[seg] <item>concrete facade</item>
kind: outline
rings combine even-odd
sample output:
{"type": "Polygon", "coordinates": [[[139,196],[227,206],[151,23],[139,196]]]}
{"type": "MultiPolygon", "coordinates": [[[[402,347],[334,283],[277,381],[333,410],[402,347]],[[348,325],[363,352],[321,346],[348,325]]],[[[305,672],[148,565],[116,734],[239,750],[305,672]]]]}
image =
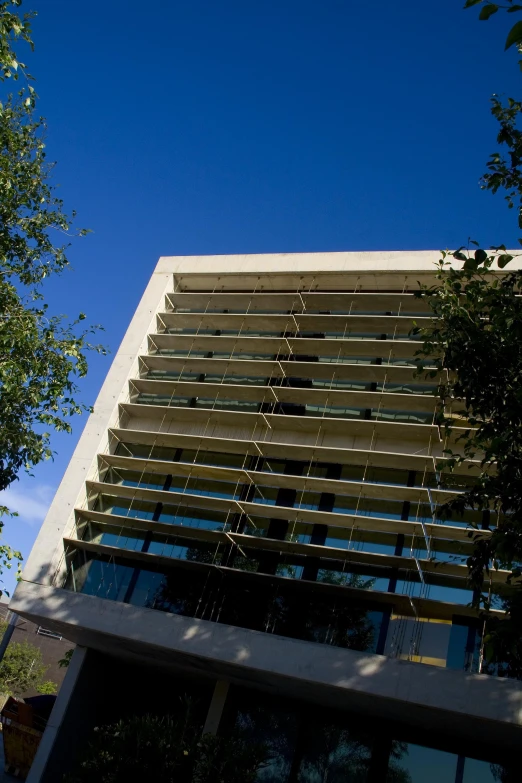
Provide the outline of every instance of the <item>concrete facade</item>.
{"type": "MultiPolygon", "coordinates": [[[[13,611],[93,652],[190,672],[215,681],[220,703],[227,704],[228,683],[254,687],[338,709],[457,737],[487,757],[487,747],[514,749],[521,738],[522,686],[517,682],[484,674],[479,620],[470,606],[466,576],[467,530],[459,521],[441,524],[436,510],[457,488],[440,477],[437,465],[447,444],[435,422],[434,382],[415,378],[413,323],[428,323],[430,315],[411,292],[433,280],[438,252],[287,254],[259,256],[171,257],[160,259],[114,361],[29,558],[11,604],[13,611]],[[239,594],[251,596],[251,611],[240,607],[239,594]]],[[[81,688],[80,652],[30,782],[50,780],[52,748],[75,688],[81,688]]],[[[219,712],[214,701],[206,723],[218,730],[219,712]]],[[[492,576],[492,588],[506,576],[500,572],[492,576]]]]}

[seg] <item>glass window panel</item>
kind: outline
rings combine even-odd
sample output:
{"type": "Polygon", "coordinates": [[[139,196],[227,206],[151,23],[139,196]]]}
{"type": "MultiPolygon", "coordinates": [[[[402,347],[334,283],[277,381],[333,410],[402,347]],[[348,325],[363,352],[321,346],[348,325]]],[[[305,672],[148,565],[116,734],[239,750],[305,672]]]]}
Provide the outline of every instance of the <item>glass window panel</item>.
{"type": "Polygon", "coordinates": [[[139,487],[158,490],[162,490],[165,483],[166,475],[147,473],[143,473],[136,471],[130,471],[119,468],[113,468],[108,471],[103,478],[103,482],[125,486],[134,487],[139,487]]]}
{"type": "Polygon", "coordinates": [[[188,478],[185,476],[173,476],[170,491],[193,494],[210,497],[227,498],[238,498],[242,487],[236,483],[207,479],[196,477],[188,478]]]}
{"type": "MultiPolygon", "coordinates": [[[[233,566],[236,569],[249,572],[256,572],[259,568],[259,559],[252,550],[243,550],[243,554],[238,554],[234,557],[233,566]]],[[[222,621],[226,623],[226,620],[222,621]]]]}
{"type": "MultiPolygon", "coordinates": [[[[364,417],[365,413],[365,409],[342,406],[326,406],[321,409],[325,417],[332,418],[360,419],[364,417]]],[[[306,407],[308,415],[308,408],[313,406],[307,406],[306,407]]],[[[317,414],[309,414],[312,415],[319,415],[317,414]]]]}
{"type": "Polygon", "coordinates": [[[264,472],[284,473],[286,466],[286,460],[281,459],[265,458],[262,463],[260,470],[264,472]]]}
{"type": "Polygon", "coordinates": [[[312,386],[315,388],[338,389],[360,391],[370,390],[371,382],[362,380],[336,379],[312,379],[312,386]]]}
{"type": "Polygon", "coordinates": [[[154,608],[157,598],[165,579],[163,574],[140,569],[138,574],[137,579],[130,598],[129,603],[135,606],[150,608],[154,608]]]}
{"type": "Polygon", "coordinates": [[[384,654],[393,657],[398,657],[402,659],[440,667],[446,667],[448,645],[452,627],[450,622],[421,618],[417,620],[399,615],[391,615],[384,654]]]}
{"type": "MultiPolygon", "coordinates": [[[[482,522],[482,512],[467,510],[461,515],[454,513],[447,519],[441,519],[437,512],[438,506],[436,507],[435,522],[436,524],[456,526],[459,527],[467,527],[470,525],[480,527],[482,522]]],[[[412,503],[409,519],[422,519],[428,522],[433,522],[432,507],[427,503],[417,503],[412,503]]]]}
{"type": "Polygon", "coordinates": [[[323,720],[313,722],[305,733],[306,741],[297,779],[298,783],[350,783],[367,783],[372,755],[372,743],[370,739],[344,726],[323,720]]]}
{"type": "Polygon", "coordinates": [[[318,361],[322,363],[358,364],[370,365],[376,362],[374,357],[360,357],[338,356],[337,355],[331,356],[322,355],[318,357],[318,361]]]}
{"type": "Polygon", "coordinates": [[[326,478],[328,473],[329,465],[324,463],[318,463],[312,462],[309,467],[309,468],[304,471],[304,474],[316,478],[326,478]]]}
{"type": "Polygon", "coordinates": [[[252,502],[261,504],[272,505],[276,505],[279,490],[277,487],[257,486],[256,485],[252,502]]]}
{"type": "Polygon", "coordinates": [[[409,783],[454,783],[457,763],[457,755],[409,743],[394,743],[390,760],[387,778],[387,783],[394,783],[398,780],[403,780],[409,783]]]}
{"type": "Polygon", "coordinates": [[[182,407],[189,407],[192,398],[167,395],[159,395],[140,393],[137,399],[138,404],[163,406],[182,407]]]}
{"type": "Polygon", "coordinates": [[[76,585],[77,591],[85,594],[116,601],[123,601],[125,597],[131,578],[134,572],[134,568],[118,564],[105,562],[101,560],[93,559],[86,562],[85,573],[85,577],[81,584],[76,585]]]}
{"type": "Polygon", "coordinates": [[[481,634],[479,628],[465,622],[459,622],[454,619],[451,631],[447,655],[447,668],[463,670],[473,672],[478,672],[480,661],[481,634]]]}
{"type": "Polygon", "coordinates": [[[397,410],[379,409],[372,409],[371,418],[376,420],[383,421],[411,423],[430,424],[433,423],[434,411],[428,412],[396,411],[397,410]]]}
{"type": "Polygon", "coordinates": [[[233,375],[223,376],[217,376],[205,375],[205,382],[213,382],[211,383],[221,382],[225,384],[238,385],[242,385],[263,386],[268,384],[268,377],[246,376],[233,375]]]}
{"type": "MultiPolygon", "coordinates": [[[[431,558],[438,560],[442,562],[447,562],[465,565],[471,552],[471,545],[464,542],[454,542],[435,539],[431,539],[431,543],[430,554],[431,558]]],[[[426,543],[422,538],[419,542],[416,538],[415,545],[419,552],[419,557],[426,558],[426,543]]]]}
{"type": "Polygon", "coordinates": [[[307,404],[303,407],[305,407],[305,415],[317,417],[322,417],[324,410],[324,405],[315,405],[307,404]]]}
{"type": "Polygon", "coordinates": [[[427,598],[466,606],[471,603],[472,597],[472,591],[468,589],[455,587],[448,585],[435,584],[433,574],[424,574],[427,584],[423,585],[416,579],[411,578],[407,579],[399,578],[397,582],[396,592],[413,596],[427,598]]]}
{"type": "Polygon", "coordinates": [[[150,454],[151,458],[157,460],[170,461],[174,460],[176,454],[177,448],[174,446],[154,446],[151,450],[150,454]]]}
{"type": "Polygon", "coordinates": [[[364,466],[354,465],[343,465],[341,469],[341,473],[340,478],[346,481],[362,481],[365,474],[365,470],[364,466]]]}
{"type": "Polygon", "coordinates": [[[307,544],[311,543],[311,526],[298,525],[294,524],[293,523],[291,531],[286,534],[285,540],[294,542],[299,543],[307,544]]]}
{"type": "Polygon", "coordinates": [[[339,571],[322,568],[318,570],[317,581],[335,585],[367,590],[371,590],[388,592],[389,582],[389,577],[380,577],[352,572],[347,570],[343,571],[339,571]]]}
{"type": "Polygon", "coordinates": [[[355,514],[357,509],[358,501],[358,497],[352,497],[340,495],[336,495],[334,501],[332,511],[336,513],[355,514]]]}
{"type": "Polygon", "coordinates": [[[182,350],[175,348],[161,348],[158,350],[153,350],[149,351],[149,355],[161,355],[179,357],[184,357],[186,356],[202,358],[207,357],[208,353],[207,351],[182,350]]]}
{"type": "Polygon", "coordinates": [[[209,530],[223,530],[226,528],[227,516],[210,510],[196,509],[179,509],[179,507],[169,506],[163,506],[159,519],[162,522],[209,530]]]}
{"type": "Polygon", "coordinates": [[[115,454],[125,456],[129,456],[146,459],[150,457],[152,449],[151,445],[129,443],[119,442],[116,447],[115,454]]]}
{"type": "Polygon", "coordinates": [[[321,498],[321,493],[316,492],[304,491],[298,491],[296,495],[294,506],[302,509],[313,510],[318,510],[321,498]]]}
{"type": "Polygon", "coordinates": [[[364,476],[364,480],[373,483],[396,485],[402,485],[406,486],[408,482],[408,471],[374,466],[369,466],[366,471],[364,476]]]}
{"type": "Polygon", "coordinates": [[[227,453],[221,453],[202,450],[197,451],[183,449],[180,461],[187,462],[194,462],[197,464],[205,464],[217,466],[242,468],[248,461],[249,457],[241,454],[227,453]]]}
{"type": "Polygon", "coordinates": [[[255,517],[248,515],[243,532],[244,534],[259,537],[266,537],[267,535],[270,519],[259,517],[255,517]]]}
{"type": "Polygon", "coordinates": [[[401,501],[387,500],[376,498],[362,498],[339,495],[335,496],[333,511],[337,513],[341,513],[392,519],[401,519],[403,503],[401,501]]]}
{"type": "Polygon", "coordinates": [[[117,498],[104,495],[100,495],[95,506],[96,510],[115,515],[151,520],[156,509],[156,504],[138,500],[134,500],[123,498],[117,498]]]}
{"type": "Polygon", "coordinates": [[[390,519],[401,519],[403,505],[402,501],[381,499],[377,498],[360,498],[357,510],[357,515],[373,516],[390,519]]]}
{"type": "MultiPolygon", "coordinates": [[[[220,330],[222,336],[231,336],[264,337],[277,337],[281,336],[281,330],[256,330],[250,329],[246,325],[241,329],[226,329],[220,330]]],[[[286,336],[292,336],[292,332],[286,336]]]]}
{"type": "Polygon", "coordinates": [[[420,624],[411,622],[411,629],[413,633],[411,651],[414,661],[418,661],[426,664],[444,667],[446,666],[447,654],[452,627],[449,622],[442,622],[432,619],[420,620],[420,624]]]}
{"type": "MultiPolygon", "coordinates": [[[[470,758],[466,758],[464,768],[463,780],[462,783],[502,783],[503,779],[503,769],[498,765],[486,761],[482,761],[470,758]]],[[[506,780],[508,779],[506,775],[506,780]]]]}
{"type": "Polygon", "coordinates": [[[275,597],[270,608],[268,626],[271,632],[292,638],[362,651],[375,651],[383,616],[383,613],[361,603],[354,601],[352,597],[347,598],[340,593],[335,599],[330,595],[316,595],[310,600],[304,595],[286,590],[275,597]]]}
{"type": "Polygon", "coordinates": [[[353,549],[357,551],[364,551],[379,554],[394,555],[397,541],[397,535],[358,530],[341,530],[331,526],[329,533],[324,545],[345,549],[353,549]]]}
{"type": "Polygon", "coordinates": [[[184,373],[178,369],[167,370],[163,369],[158,369],[152,368],[147,371],[146,377],[152,379],[188,379],[188,378],[197,380],[197,374],[184,373]]]}
{"type": "Polygon", "coordinates": [[[240,729],[242,733],[254,743],[260,741],[268,750],[268,759],[266,765],[259,770],[256,780],[260,783],[286,783],[291,768],[297,736],[298,719],[295,711],[288,711],[272,706],[266,708],[259,704],[246,703],[240,706],[236,719],[236,728],[240,729]]]}
{"type": "Polygon", "coordinates": [[[236,400],[224,400],[214,399],[196,398],[195,405],[196,408],[239,411],[254,412],[258,410],[260,403],[256,401],[236,400]]]}
{"type": "Polygon", "coordinates": [[[389,380],[382,383],[378,383],[377,386],[376,391],[384,391],[388,393],[415,394],[419,394],[431,396],[435,395],[437,389],[437,385],[423,385],[412,383],[397,383],[389,380]]]}
{"type": "Polygon", "coordinates": [[[279,563],[276,568],[276,575],[279,576],[286,577],[284,578],[298,579],[302,578],[303,571],[303,567],[291,564],[283,563],[279,563]]]}
{"type": "Polygon", "coordinates": [[[141,551],[144,542],[145,534],[134,530],[134,533],[128,534],[123,534],[111,532],[103,532],[98,539],[98,543],[134,551],[141,551]]]}
{"type": "Polygon", "coordinates": [[[273,360],[277,357],[273,354],[257,353],[247,353],[241,352],[238,348],[235,352],[219,352],[217,351],[213,352],[213,357],[216,358],[225,359],[254,360],[273,360]]]}

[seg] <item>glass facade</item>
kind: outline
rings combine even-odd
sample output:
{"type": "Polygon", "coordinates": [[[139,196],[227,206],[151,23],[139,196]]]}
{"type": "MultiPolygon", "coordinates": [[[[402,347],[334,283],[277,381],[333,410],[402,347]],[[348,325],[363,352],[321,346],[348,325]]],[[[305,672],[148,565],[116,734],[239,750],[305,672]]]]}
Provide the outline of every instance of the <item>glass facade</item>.
{"type": "Polygon", "coordinates": [[[272,553],[244,547],[232,560],[226,543],[217,547],[202,541],[146,534],[125,536],[116,528],[101,528],[89,523],[84,540],[133,552],[142,551],[162,558],[161,564],[147,566],[117,557],[91,553],[80,550],[71,555],[65,587],[81,593],[140,606],[326,645],[382,654],[432,665],[472,672],[478,671],[481,639],[481,630],[478,620],[456,614],[449,620],[441,621],[400,614],[408,607],[391,596],[385,599],[382,593],[389,591],[390,579],[376,569],[361,564],[338,570],[330,563],[319,560],[312,566],[304,558],[277,562],[272,553]],[[228,567],[226,571],[212,569],[219,565],[228,567]],[[198,570],[191,570],[190,565],[198,565],[198,570]]]}
{"type": "Polygon", "coordinates": [[[500,752],[501,763],[482,760],[458,753],[450,740],[440,742],[438,747],[429,746],[429,738],[408,740],[416,732],[382,720],[375,722],[360,714],[341,713],[329,708],[311,707],[303,703],[261,695],[246,689],[234,688],[229,696],[226,731],[232,725],[253,741],[263,744],[268,753],[268,763],[258,772],[257,781],[265,783],[503,783],[514,783],[516,779],[516,766],[511,759],[507,763],[500,752]]]}
{"type": "MultiPolygon", "coordinates": [[[[223,293],[176,293],[167,298],[137,377],[131,381],[123,421],[107,455],[100,455],[99,474],[76,518],[75,538],[67,542],[65,587],[85,594],[321,644],[375,653],[419,663],[474,672],[482,671],[482,622],[471,605],[474,596],[467,579],[467,560],[474,546],[467,530],[494,527],[495,518],[476,512],[445,516],[444,501],[473,483],[469,475],[442,473],[431,451],[439,444],[436,409],[437,378],[417,374],[412,329],[419,306],[410,293],[336,292],[308,311],[301,294],[246,294],[245,305],[223,293]]],[[[331,753],[331,765],[343,764],[351,742],[339,737],[331,753]]],[[[415,781],[415,749],[412,745],[406,774],[415,781]]]]}

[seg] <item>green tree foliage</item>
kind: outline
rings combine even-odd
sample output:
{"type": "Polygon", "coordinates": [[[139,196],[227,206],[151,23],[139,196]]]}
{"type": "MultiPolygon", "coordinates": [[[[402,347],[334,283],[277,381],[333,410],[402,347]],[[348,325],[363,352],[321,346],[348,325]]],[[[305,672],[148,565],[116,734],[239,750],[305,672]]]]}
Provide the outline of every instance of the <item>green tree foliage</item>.
{"type": "MultiPolygon", "coordinates": [[[[418,355],[419,361],[429,359],[434,368],[428,375],[440,378],[440,421],[447,437],[446,459],[438,468],[451,471],[470,460],[478,476],[475,483],[445,505],[442,514],[448,516],[471,508],[483,512],[481,528],[470,532],[474,545],[468,564],[475,605],[484,607],[487,621],[485,640],[486,670],[522,677],[522,443],[522,304],[522,271],[502,272],[514,257],[502,246],[486,250],[471,242],[475,247],[442,254],[433,286],[424,288],[417,294],[427,300],[437,319],[432,327],[421,331],[423,343],[418,355]],[[510,572],[507,585],[494,593],[484,589],[487,576],[498,567],[510,572]],[[507,619],[502,621],[489,613],[493,607],[507,610],[507,619]]],[[[520,127],[522,103],[512,98],[502,101],[496,94],[492,100],[492,113],[500,125],[497,140],[503,151],[491,154],[481,186],[492,192],[504,191],[509,209],[516,209],[518,229],[522,229],[522,131],[520,127]]],[[[522,12],[522,6],[509,0],[503,5],[476,0],[467,0],[465,7],[480,6],[479,18],[485,21],[500,10],[510,14],[522,12]]],[[[515,47],[522,53],[522,21],[517,21],[508,32],[505,48],[515,47]]]]}
{"type": "Polygon", "coordinates": [[[95,779],[101,783],[127,783],[131,780],[146,779],[159,783],[229,783],[253,783],[257,778],[257,773],[266,756],[263,746],[245,741],[236,730],[227,737],[201,736],[201,726],[196,725],[189,710],[180,720],[169,716],[159,717],[147,715],[127,718],[114,724],[97,728],[84,757],[72,774],[65,777],[66,783],[87,783],[95,779]]]}
{"type": "Polygon", "coordinates": [[[433,327],[422,331],[423,344],[417,355],[422,360],[429,359],[433,367],[428,374],[442,379],[439,393],[440,419],[447,438],[446,459],[439,467],[447,471],[469,463],[478,475],[470,487],[444,505],[440,516],[450,517],[469,509],[482,511],[483,523],[470,532],[474,545],[468,564],[476,605],[482,604],[487,609],[503,606],[510,612],[511,621],[499,623],[490,620],[487,640],[487,654],[490,662],[510,662],[510,674],[522,676],[521,604],[520,565],[522,561],[522,350],[522,272],[513,272],[500,277],[491,270],[505,253],[502,249],[489,254],[479,249],[456,269],[444,252],[439,265],[436,285],[424,288],[419,295],[427,300],[437,318],[433,327]],[[509,569],[511,576],[510,583],[500,595],[484,591],[485,577],[495,568],[509,569]]]}
{"type": "MultiPolygon", "coordinates": [[[[18,695],[32,689],[42,694],[56,694],[57,686],[54,682],[43,679],[49,667],[43,661],[40,649],[26,641],[22,642],[10,642],[0,664],[0,693],[11,695],[18,695]]],[[[0,627],[0,639],[6,629],[7,625],[3,622],[0,627]]]]}
{"type": "MultiPolygon", "coordinates": [[[[96,328],[82,328],[83,314],[71,322],[63,315],[50,313],[42,289],[45,279],[68,268],[67,253],[71,237],[86,234],[85,230],[72,230],[75,212],[68,216],[52,182],[53,163],[47,161],[45,147],[46,121],[36,113],[36,95],[30,74],[15,52],[15,46],[24,41],[32,48],[30,20],[34,14],[17,15],[21,0],[0,3],[0,83],[4,90],[0,104],[0,490],[4,490],[18,477],[21,470],[29,469],[52,456],[50,437],[53,431],[71,431],[70,417],[88,409],[77,400],[77,379],[84,377],[87,371],[86,353],[91,350],[103,353],[105,349],[88,341],[96,328]],[[17,81],[17,90],[13,93],[8,86],[17,81]]],[[[21,557],[4,544],[0,548],[0,564],[9,565],[12,558],[21,557]]]]}
{"type": "Polygon", "coordinates": [[[74,648],[71,648],[65,653],[63,658],[58,661],[58,663],[59,667],[64,668],[68,668],[72,659],[72,657],[74,652],[74,648]]]}

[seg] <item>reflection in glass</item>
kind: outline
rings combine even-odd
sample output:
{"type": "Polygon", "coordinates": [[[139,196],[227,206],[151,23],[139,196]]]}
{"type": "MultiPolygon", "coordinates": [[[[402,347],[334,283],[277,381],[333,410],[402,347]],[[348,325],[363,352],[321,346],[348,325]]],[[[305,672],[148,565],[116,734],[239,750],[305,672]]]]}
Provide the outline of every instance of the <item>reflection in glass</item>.
{"type": "Polygon", "coordinates": [[[411,744],[402,745],[397,758],[391,757],[386,783],[454,783],[456,771],[457,759],[456,755],[442,751],[409,743],[411,744]]]}
{"type": "Polygon", "coordinates": [[[338,783],[366,783],[372,756],[371,741],[338,723],[319,721],[308,726],[303,739],[304,752],[301,758],[297,779],[298,783],[338,783]]]}
{"type": "Polygon", "coordinates": [[[511,783],[511,779],[514,783],[515,778],[510,778],[508,772],[498,765],[484,761],[468,758],[465,760],[463,780],[462,783],[511,783]]]}
{"type": "Polygon", "coordinates": [[[243,732],[245,736],[253,741],[262,743],[266,747],[268,754],[267,764],[258,772],[257,779],[260,783],[286,783],[290,772],[297,737],[298,719],[295,712],[275,707],[266,708],[261,704],[249,704],[241,706],[237,712],[235,726],[243,732]]]}

